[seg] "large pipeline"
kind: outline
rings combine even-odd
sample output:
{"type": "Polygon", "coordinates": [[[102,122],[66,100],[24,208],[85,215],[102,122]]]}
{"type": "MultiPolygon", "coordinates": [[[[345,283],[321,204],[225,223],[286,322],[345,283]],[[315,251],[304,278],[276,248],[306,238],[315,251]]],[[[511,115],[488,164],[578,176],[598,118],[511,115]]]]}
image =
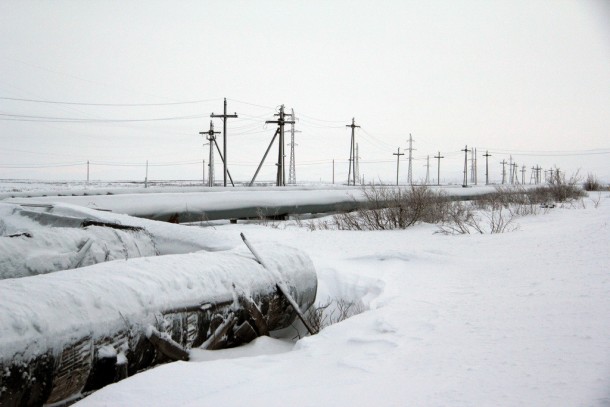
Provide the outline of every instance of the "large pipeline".
{"type": "Polygon", "coordinates": [[[292,248],[255,242],[257,251],[265,261],[264,268],[245,247],[228,251],[212,253],[207,252],[113,261],[49,274],[0,281],[0,406],[31,406],[68,401],[157,364],[177,359],[188,359],[188,349],[195,347],[214,349],[237,346],[272,331],[288,327],[295,320],[296,314],[287,298],[277,287],[281,284],[303,312],[314,303],[317,286],[316,274],[311,260],[302,252],[292,248]]]}

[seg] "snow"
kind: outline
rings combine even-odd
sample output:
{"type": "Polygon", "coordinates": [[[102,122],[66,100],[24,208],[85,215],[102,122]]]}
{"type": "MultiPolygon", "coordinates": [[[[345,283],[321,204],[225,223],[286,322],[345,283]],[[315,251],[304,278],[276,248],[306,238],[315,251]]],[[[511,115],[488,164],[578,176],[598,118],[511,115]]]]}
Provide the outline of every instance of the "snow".
{"type": "Polygon", "coordinates": [[[251,241],[290,244],[306,252],[312,258],[319,278],[317,304],[325,304],[329,298],[359,302],[366,311],[322,330],[319,334],[298,339],[295,344],[284,339],[259,338],[243,348],[215,351],[193,351],[193,361],[165,364],[107,387],[80,401],[77,406],[281,406],[373,405],[394,406],[610,406],[610,206],[610,194],[604,193],[597,209],[590,198],[572,208],[554,208],[547,213],[518,219],[519,230],[502,234],[448,236],[435,233],[437,227],[425,224],[401,231],[366,232],[322,230],[314,232],[294,226],[267,227],[250,224],[226,225],[204,230],[232,237],[243,231],[251,241]]]}

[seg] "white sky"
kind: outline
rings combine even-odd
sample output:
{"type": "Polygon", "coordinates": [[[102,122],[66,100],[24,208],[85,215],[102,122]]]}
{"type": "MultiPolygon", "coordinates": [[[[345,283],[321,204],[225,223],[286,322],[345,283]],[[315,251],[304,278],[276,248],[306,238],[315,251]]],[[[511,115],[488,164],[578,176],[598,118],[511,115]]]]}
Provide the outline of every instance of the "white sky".
{"type": "MultiPolygon", "coordinates": [[[[209,155],[198,132],[209,129],[210,113],[221,113],[223,96],[228,98],[228,110],[240,116],[228,122],[228,165],[235,179],[250,180],[275,130],[274,125],[263,126],[281,103],[295,110],[297,117],[297,181],[331,181],[333,158],[336,162],[336,182],[346,180],[351,131],[344,126],[354,117],[362,129],[355,132],[361,156],[360,171],[367,181],[373,178],[393,183],[396,173],[395,149],[405,150],[409,133],[414,137],[413,179],[425,178],[425,157],[441,151],[441,180],[461,181],[464,144],[490,153],[490,176],[499,179],[502,161],[511,155],[519,165],[551,167],[555,165],[570,172],[580,168],[610,181],[610,2],[603,0],[562,1],[232,1],[4,1],[0,2],[0,178],[85,179],[87,159],[91,161],[91,179],[144,179],[146,159],[150,161],[149,179],[200,179],[202,159],[209,155]],[[204,100],[198,103],[158,106],[101,106],[81,104],[147,104],[204,100]],[[155,119],[196,115],[182,120],[111,122],[105,120],[155,119]],[[40,121],[42,117],[94,120],[80,123],[40,121]],[[75,105],[12,100],[7,98],[82,103],[75,105]]],[[[274,179],[277,143],[270,153],[258,179],[274,179]]],[[[401,157],[401,180],[406,181],[407,155],[401,157]]],[[[430,179],[436,179],[436,161],[431,157],[430,179]]],[[[479,181],[484,177],[484,160],[479,156],[479,181]]],[[[222,121],[215,119],[215,129],[222,129],[222,121]]]]}

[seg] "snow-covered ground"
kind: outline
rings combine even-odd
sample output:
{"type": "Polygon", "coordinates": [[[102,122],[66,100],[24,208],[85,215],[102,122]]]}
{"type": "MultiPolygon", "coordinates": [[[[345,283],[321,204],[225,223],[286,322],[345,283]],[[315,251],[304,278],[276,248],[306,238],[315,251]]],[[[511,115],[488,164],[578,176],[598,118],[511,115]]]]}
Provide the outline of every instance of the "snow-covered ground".
{"type": "Polygon", "coordinates": [[[366,311],[322,330],[318,335],[291,341],[263,337],[242,348],[217,351],[192,350],[193,361],[165,364],[107,387],[80,401],[79,406],[397,406],[610,406],[610,193],[603,193],[597,209],[592,199],[584,198],[585,208],[555,208],[544,214],[520,218],[518,231],[501,234],[447,236],[435,233],[437,227],[423,224],[406,230],[377,232],[313,230],[280,224],[278,228],[249,224],[230,224],[214,227],[213,234],[237,241],[242,231],[252,240],[278,242],[301,248],[313,259],[319,280],[317,303],[321,305],[329,299],[363,302],[366,311]]]}

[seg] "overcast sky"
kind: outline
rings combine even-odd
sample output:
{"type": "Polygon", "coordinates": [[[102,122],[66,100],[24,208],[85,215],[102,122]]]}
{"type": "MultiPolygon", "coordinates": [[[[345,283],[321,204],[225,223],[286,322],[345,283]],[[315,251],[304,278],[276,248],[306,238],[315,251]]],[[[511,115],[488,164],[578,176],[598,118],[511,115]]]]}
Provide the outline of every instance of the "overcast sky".
{"type": "MultiPolygon", "coordinates": [[[[479,181],[484,177],[484,151],[490,150],[490,177],[500,179],[501,160],[511,158],[528,169],[535,165],[594,173],[610,182],[610,2],[606,0],[408,1],[23,1],[2,0],[0,4],[0,178],[86,179],[86,160],[91,161],[91,179],[144,179],[147,159],[150,179],[201,179],[203,159],[209,157],[204,138],[197,133],[209,129],[210,113],[222,113],[223,97],[228,98],[228,110],[240,117],[228,121],[228,157],[230,170],[236,179],[250,180],[274,133],[274,125],[265,125],[282,103],[297,115],[296,154],[297,181],[331,181],[334,158],[337,182],[346,182],[351,131],[344,126],[356,118],[361,176],[391,183],[396,177],[396,148],[407,149],[409,133],[413,138],[413,179],[426,177],[426,156],[431,156],[430,179],[436,181],[437,169],[433,156],[441,152],[441,180],[461,181],[464,145],[478,148],[479,181]]],[[[261,172],[260,179],[274,179],[277,143],[261,172]]],[[[407,155],[401,157],[401,180],[407,180],[407,155]]],[[[215,119],[216,130],[222,130],[222,120],[215,119]]]]}

